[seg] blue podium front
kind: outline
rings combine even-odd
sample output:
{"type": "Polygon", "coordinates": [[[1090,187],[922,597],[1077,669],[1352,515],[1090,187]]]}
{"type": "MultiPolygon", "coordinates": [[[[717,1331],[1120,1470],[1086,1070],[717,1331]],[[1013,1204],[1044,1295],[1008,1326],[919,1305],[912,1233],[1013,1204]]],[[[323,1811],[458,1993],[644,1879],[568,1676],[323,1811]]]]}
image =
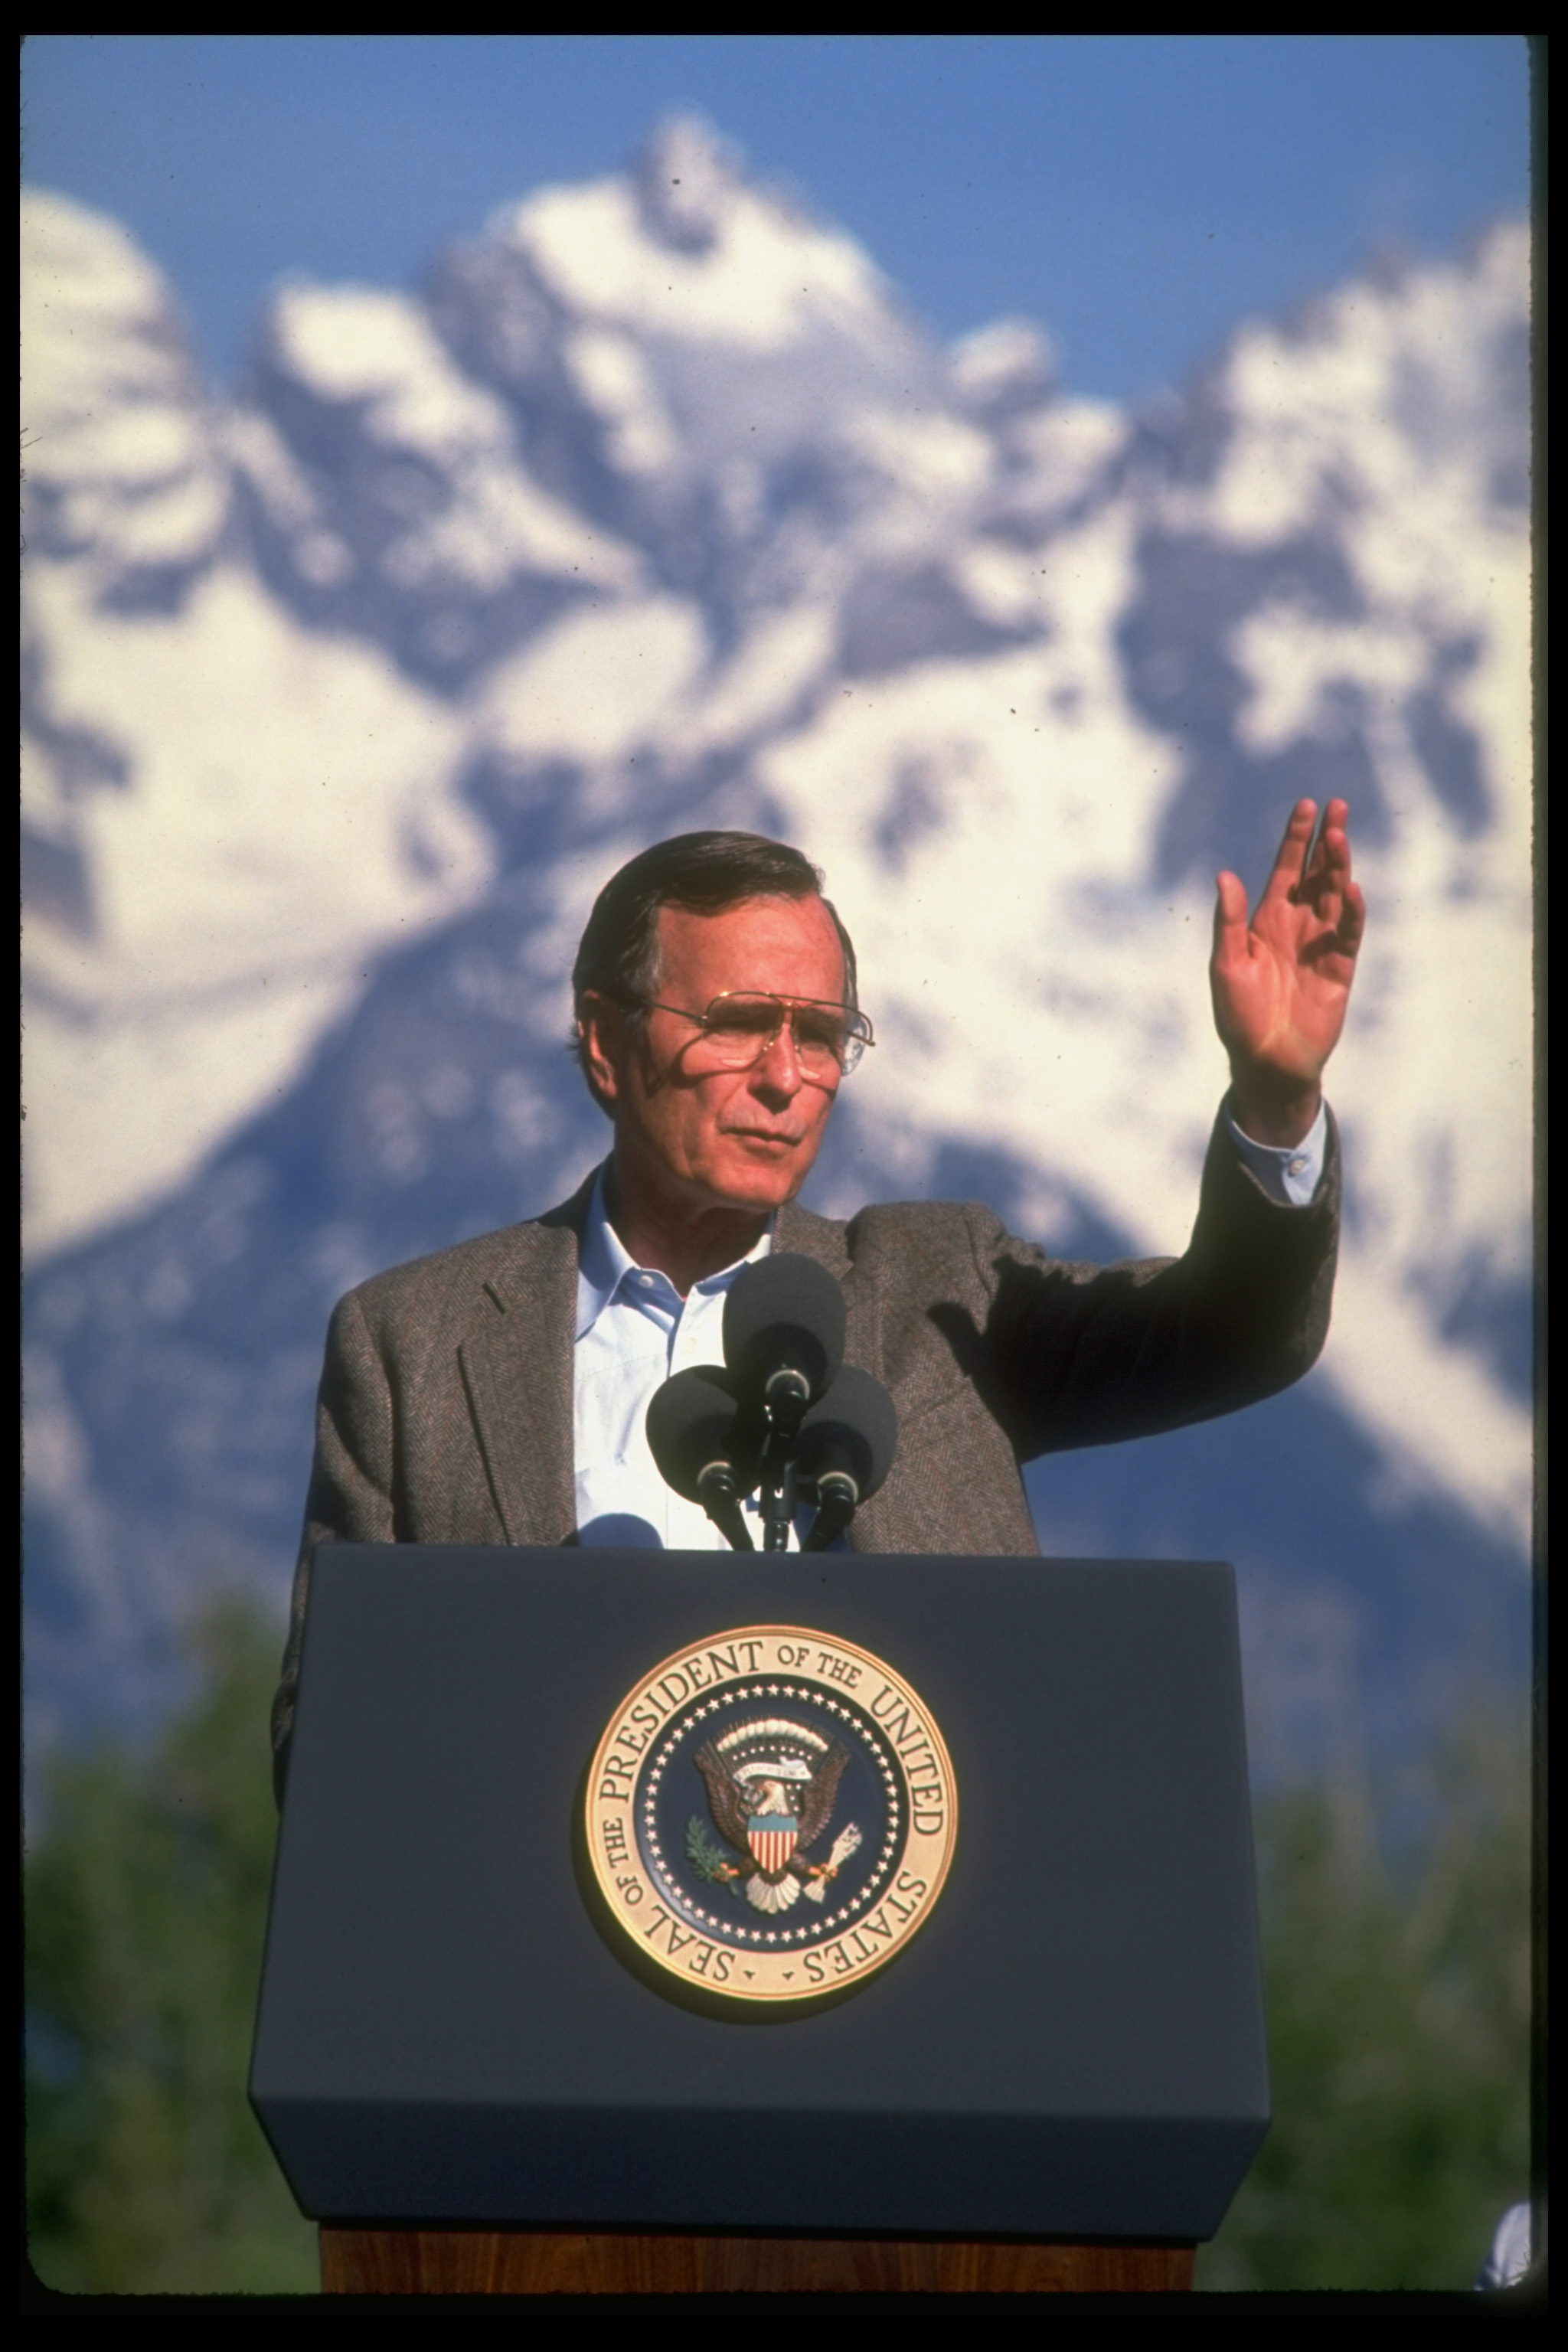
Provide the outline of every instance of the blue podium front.
{"type": "Polygon", "coordinates": [[[250,2095],[302,2210],[333,2223],[1197,2241],[1214,2234],[1267,2128],[1269,2109],[1233,1573],[1219,1564],[323,1546],[314,1571],[257,2027],[250,2095]],[[941,1884],[869,1811],[879,1769],[903,1837],[949,1807],[941,1884]],[[945,1786],[898,1686],[919,1694],[952,1784],[945,1786]],[[771,1968],[778,1999],[735,1997],[760,1981],[771,1968]],[[857,1657],[887,1662],[857,1686],[857,1657]]]}

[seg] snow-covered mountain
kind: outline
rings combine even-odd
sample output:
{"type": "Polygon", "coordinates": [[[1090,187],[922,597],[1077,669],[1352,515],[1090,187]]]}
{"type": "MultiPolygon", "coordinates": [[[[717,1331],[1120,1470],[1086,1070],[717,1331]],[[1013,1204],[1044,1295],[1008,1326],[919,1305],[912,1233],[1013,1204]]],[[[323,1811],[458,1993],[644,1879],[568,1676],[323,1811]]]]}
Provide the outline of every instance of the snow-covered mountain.
{"type": "Polygon", "coordinates": [[[938,351],[854,243],[752,182],[711,132],[675,122],[623,178],[535,193],[437,261],[419,293],[289,284],[273,297],[238,396],[222,401],[195,378],[168,289],[118,226],[43,194],[28,203],[27,1034],[32,1658],[46,1711],[154,1673],[162,1633],[214,1576],[287,1581],[325,1311],[363,1272],[547,1205],[592,1163],[604,1131],[563,1051],[574,938],[602,879],[646,840],[704,823],[753,824],[807,848],[855,935],[879,1043],[847,1093],[812,1196],[829,1210],[919,1192],[982,1192],[1024,1231],[1079,1254],[1179,1248],[1223,1072],[1204,968],[1215,866],[1260,881],[1292,798],[1349,798],[1373,926],[1332,1095],[1346,1137],[1352,1212],[1330,1351],[1304,1389],[1237,1423],[1036,1473],[1035,1507],[1048,1547],[1236,1553],[1244,1567],[1260,1688],[1323,1687],[1351,1662],[1425,1704],[1458,1658],[1518,1668],[1529,1495],[1530,808],[1527,238],[1505,224],[1463,258],[1351,283],[1289,323],[1245,323],[1194,384],[1139,416],[1066,394],[1042,334],[1012,321],[938,351]]]}

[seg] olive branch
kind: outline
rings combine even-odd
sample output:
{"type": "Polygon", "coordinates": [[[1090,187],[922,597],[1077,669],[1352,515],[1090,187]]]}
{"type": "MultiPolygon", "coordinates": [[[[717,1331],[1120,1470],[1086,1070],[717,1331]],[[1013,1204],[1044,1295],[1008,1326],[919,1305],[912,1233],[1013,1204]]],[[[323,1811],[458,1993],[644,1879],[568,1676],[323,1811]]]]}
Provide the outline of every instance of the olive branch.
{"type": "Polygon", "coordinates": [[[718,1884],[730,1882],[742,1874],[740,1867],[710,1837],[700,1817],[694,1815],[689,1820],[685,1836],[685,1852],[697,1875],[708,1883],[718,1884]]]}

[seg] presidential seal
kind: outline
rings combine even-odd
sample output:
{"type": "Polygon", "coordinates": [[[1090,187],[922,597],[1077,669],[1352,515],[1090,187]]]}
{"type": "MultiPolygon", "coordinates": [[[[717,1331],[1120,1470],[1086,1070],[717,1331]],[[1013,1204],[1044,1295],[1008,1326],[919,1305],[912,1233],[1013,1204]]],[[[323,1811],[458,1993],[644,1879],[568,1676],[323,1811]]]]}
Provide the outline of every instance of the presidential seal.
{"type": "Polygon", "coordinates": [[[617,1927],[657,1968],[724,2000],[780,2003],[814,1999],[865,1978],[890,1959],[931,1912],[950,1867],[957,1822],[952,1761],[929,1711],[907,1681],[874,1654],[830,1634],[766,1624],[726,1631],[665,1658],[634,1686],[610,1720],[588,1773],[585,1837],[596,1884],[617,1927]]]}

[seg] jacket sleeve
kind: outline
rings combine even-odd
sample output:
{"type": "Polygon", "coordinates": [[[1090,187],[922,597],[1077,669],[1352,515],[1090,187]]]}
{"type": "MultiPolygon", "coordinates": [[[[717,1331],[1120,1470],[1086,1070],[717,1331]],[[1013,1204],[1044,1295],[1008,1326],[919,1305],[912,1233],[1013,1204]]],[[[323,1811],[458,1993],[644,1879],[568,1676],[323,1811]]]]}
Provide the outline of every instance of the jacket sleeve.
{"type": "Polygon", "coordinates": [[[390,1379],[357,1292],[342,1300],[331,1317],[316,1412],[315,1451],[291,1597],[289,1634],[271,1717],[275,1788],[280,1801],[292,1721],[311,1564],[318,1544],[331,1541],[391,1541],[394,1538],[394,1407],[390,1379]]]}
{"type": "Polygon", "coordinates": [[[1206,1155],[1192,1241],[1182,1258],[1090,1266],[1053,1261],[972,1213],[971,1235],[989,1305],[982,1378],[992,1385],[991,1405],[1022,1460],[1063,1449],[1153,1434],[1228,1412],[1281,1391],[1311,1368],[1327,1336],[1337,1249],[1340,1164],[1337,1132],[1331,1116],[1323,1177],[1313,1202],[1303,1209],[1275,1202],[1243,1162],[1218,1120],[1206,1155]]]}

